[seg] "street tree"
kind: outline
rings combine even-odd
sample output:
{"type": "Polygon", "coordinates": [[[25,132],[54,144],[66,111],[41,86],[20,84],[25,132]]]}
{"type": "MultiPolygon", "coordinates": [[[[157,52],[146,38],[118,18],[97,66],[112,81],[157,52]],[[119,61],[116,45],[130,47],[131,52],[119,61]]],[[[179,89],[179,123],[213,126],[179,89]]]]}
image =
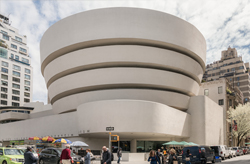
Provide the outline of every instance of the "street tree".
{"type": "Polygon", "coordinates": [[[230,107],[228,113],[228,117],[227,121],[231,124],[231,120],[233,123],[234,124],[230,126],[234,126],[233,131],[233,135],[237,140],[237,145],[240,146],[241,141],[247,137],[249,134],[250,136],[250,103],[247,103],[243,105],[241,104],[234,109],[235,108],[230,107]]]}

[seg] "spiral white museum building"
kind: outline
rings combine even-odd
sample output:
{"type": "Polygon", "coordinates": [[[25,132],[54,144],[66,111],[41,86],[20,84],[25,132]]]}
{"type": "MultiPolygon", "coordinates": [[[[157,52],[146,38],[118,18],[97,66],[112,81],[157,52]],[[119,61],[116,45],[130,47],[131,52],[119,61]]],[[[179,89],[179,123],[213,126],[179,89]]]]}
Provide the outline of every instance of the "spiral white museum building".
{"type": "Polygon", "coordinates": [[[94,150],[99,150],[104,145],[108,145],[108,134],[106,127],[114,127],[112,134],[119,135],[121,148],[131,153],[144,152],[156,148],[163,143],[174,140],[179,141],[187,141],[205,145],[223,144],[223,108],[205,96],[197,96],[199,91],[202,77],[205,69],[206,51],[206,40],[195,26],[179,18],[169,14],[153,10],[134,8],[105,8],[82,12],[63,19],[51,26],[44,34],[40,42],[41,62],[41,70],[47,85],[49,106],[42,103],[32,103],[24,105],[33,109],[27,118],[19,121],[0,125],[0,139],[5,143],[11,140],[21,140],[33,136],[43,137],[47,135],[57,138],[66,138],[72,141],[79,140],[86,142],[94,150]]]}

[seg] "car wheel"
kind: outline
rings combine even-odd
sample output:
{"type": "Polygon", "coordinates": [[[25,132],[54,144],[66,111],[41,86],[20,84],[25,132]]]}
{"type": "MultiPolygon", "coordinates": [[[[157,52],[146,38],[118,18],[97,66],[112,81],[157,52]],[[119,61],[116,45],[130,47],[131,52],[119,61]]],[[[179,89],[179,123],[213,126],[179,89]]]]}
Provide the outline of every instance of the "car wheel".
{"type": "Polygon", "coordinates": [[[41,159],[39,162],[39,164],[44,164],[44,161],[41,159]]]}
{"type": "Polygon", "coordinates": [[[7,164],[6,160],[5,162],[4,160],[2,164],[7,164]]]}
{"type": "Polygon", "coordinates": [[[225,160],[225,154],[223,158],[222,156],[222,160],[225,160]]]}

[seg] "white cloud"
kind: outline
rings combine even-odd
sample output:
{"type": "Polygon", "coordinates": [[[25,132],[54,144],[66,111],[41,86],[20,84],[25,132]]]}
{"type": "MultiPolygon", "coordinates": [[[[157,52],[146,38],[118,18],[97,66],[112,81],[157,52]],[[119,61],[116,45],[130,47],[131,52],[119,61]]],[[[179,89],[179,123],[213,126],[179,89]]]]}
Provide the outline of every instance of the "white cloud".
{"type": "Polygon", "coordinates": [[[29,48],[32,59],[32,65],[34,69],[34,101],[40,100],[46,102],[47,100],[47,91],[44,80],[40,72],[40,61],[39,44],[41,37],[46,30],[51,25],[57,21],[70,15],[87,10],[108,7],[135,7],[152,9],[162,11],[179,17],[190,22],[199,29],[206,39],[207,43],[207,63],[209,63],[220,59],[221,51],[226,49],[229,45],[237,48],[239,54],[243,56],[244,61],[249,62],[250,60],[250,20],[250,5],[249,0],[39,0],[0,0],[0,12],[7,15],[11,12],[10,18],[14,27],[18,28],[21,34],[27,35],[29,48]]]}

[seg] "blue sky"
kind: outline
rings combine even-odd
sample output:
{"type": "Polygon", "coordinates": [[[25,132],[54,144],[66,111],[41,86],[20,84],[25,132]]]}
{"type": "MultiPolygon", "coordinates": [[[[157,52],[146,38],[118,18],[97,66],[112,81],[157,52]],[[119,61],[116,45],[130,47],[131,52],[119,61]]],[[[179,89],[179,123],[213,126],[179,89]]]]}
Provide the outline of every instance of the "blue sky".
{"type": "Polygon", "coordinates": [[[47,91],[44,80],[40,71],[40,57],[39,46],[40,40],[45,31],[53,24],[59,20],[76,13],[98,8],[113,7],[134,7],[151,9],[165,12],[181,18],[195,25],[201,32],[204,36],[207,42],[207,64],[220,59],[221,53],[222,50],[226,50],[228,46],[235,47],[237,50],[239,55],[242,55],[244,62],[250,62],[250,0],[0,0],[0,12],[5,15],[10,15],[10,19],[12,22],[12,26],[19,29],[19,33],[27,36],[30,55],[32,59],[32,65],[34,69],[33,101],[41,101],[47,103],[47,91]]]}

